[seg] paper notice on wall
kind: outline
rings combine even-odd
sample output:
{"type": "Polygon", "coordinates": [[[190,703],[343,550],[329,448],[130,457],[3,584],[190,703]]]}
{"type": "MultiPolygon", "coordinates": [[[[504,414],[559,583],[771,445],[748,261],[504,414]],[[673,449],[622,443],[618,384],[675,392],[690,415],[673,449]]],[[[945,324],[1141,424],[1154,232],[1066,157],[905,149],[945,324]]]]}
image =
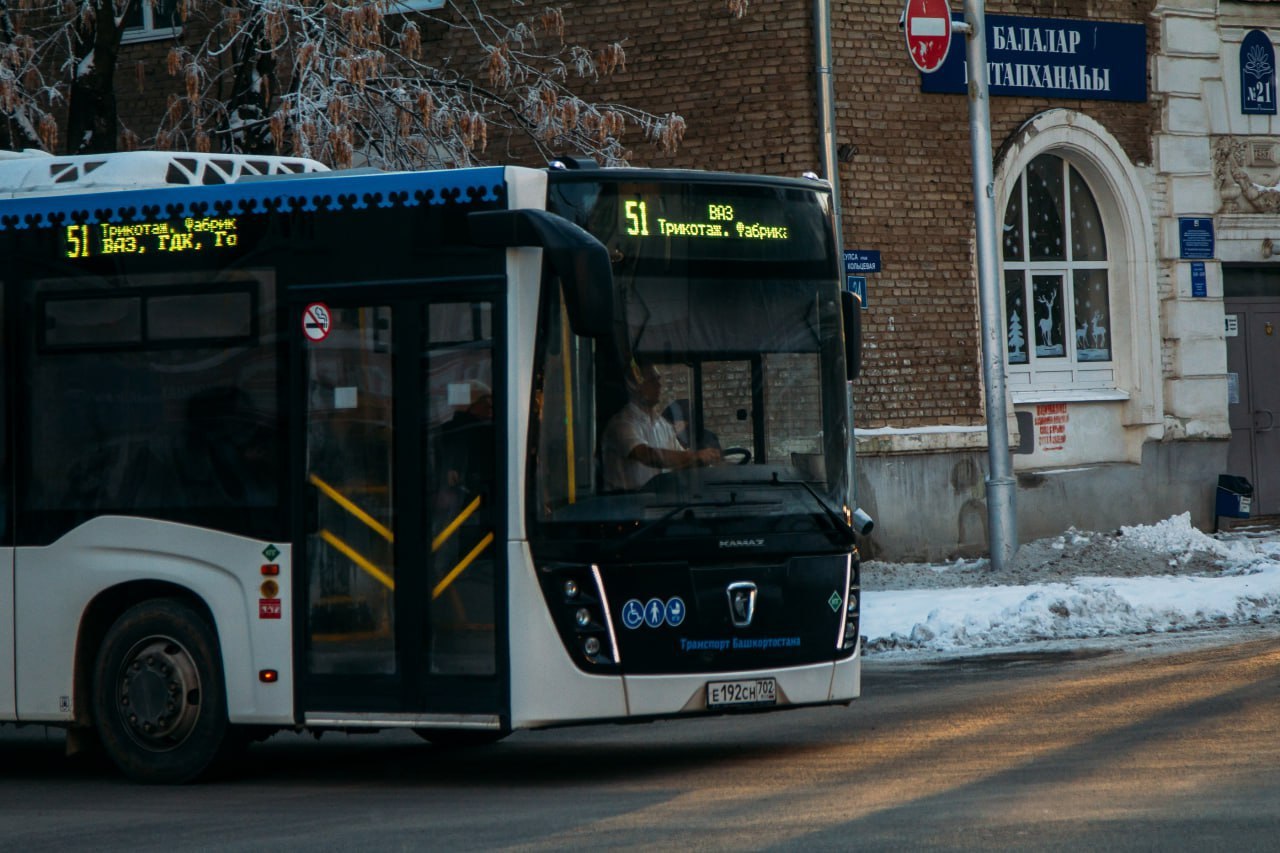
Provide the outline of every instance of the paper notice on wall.
{"type": "Polygon", "coordinates": [[[1239,333],[1238,330],[1238,315],[1228,313],[1225,317],[1225,337],[1237,337],[1239,333]]]}
{"type": "Polygon", "coordinates": [[[1228,403],[1234,405],[1240,403],[1239,386],[1239,374],[1234,372],[1227,373],[1228,389],[1228,403]]]}
{"type": "Polygon", "coordinates": [[[1065,446],[1067,425],[1069,418],[1066,404],[1043,404],[1036,406],[1035,420],[1037,432],[1037,449],[1046,451],[1061,450],[1065,446]]]}

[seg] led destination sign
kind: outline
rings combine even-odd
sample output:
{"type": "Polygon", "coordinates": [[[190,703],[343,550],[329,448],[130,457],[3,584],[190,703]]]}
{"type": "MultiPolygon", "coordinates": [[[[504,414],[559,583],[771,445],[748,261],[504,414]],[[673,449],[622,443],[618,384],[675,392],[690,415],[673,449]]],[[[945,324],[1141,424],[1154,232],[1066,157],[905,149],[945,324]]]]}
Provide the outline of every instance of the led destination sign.
{"type": "Polygon", "coordinates": [[[64,253],[67,258],[80,259],[110,255],[177,254],[184,252],[233,248],[239,244],[238,217],[226,216],[222,217],[186,218],[176,222],[166,221],[151,221],[120,223],[75,224],[65,227],[64,253]]]}
{"type": "MultiPolygon", "coordinates": [[[[626,200],[623,206],[624,221],[623,230],[630,237],[667,237],[706,238],[735,238],[757,240],[776,240],[785,241],[791,238],[786,224],[770,224],[744,221],[736,218],[733,204],[710,202],[705,205],[705,217],[696,220],[691,216],[683,217],[681,222],[662,216],[650,216],[650,206],[647,200],[626,200]]],[[[689,211],[695,217],[699,211],[689,211]]]]}
{"type": "Polygon", "coordinates": [[[643,171],[635,169],[635,180],[611,180],[588,173],[552,172],[546,209],[579,225],[606,246],[614,263],[614,274],[669,274],[682,265],[694,265],[698,275],[721,276],[835,277],[833,212],[829,186],[822,182],[772,178],[697,180],[675,175],[646,179],[643,171]]]}

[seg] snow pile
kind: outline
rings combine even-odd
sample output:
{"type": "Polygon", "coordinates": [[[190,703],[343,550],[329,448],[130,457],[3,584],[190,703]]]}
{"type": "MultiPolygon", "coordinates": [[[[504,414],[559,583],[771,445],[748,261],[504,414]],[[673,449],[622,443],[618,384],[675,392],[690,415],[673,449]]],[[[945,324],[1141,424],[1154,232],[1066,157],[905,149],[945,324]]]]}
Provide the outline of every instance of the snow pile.
{"type": "Polygon", "coordinates": [[[1071,530],[1061,536],[1024,545],[999,577],[985,560],[930,565],[869,563],[864,564],[862,629],[868,653],[896,650],[959,651],[1037,642],[1183,631],[1273,621],[1280,617],[1280,534],[1258,537],[1235,534],[1206,535],[1191,526],[1189,513],[1149,526],[1124,527],[1114,533],[1090,533],[1071,530]]]}
{"type": "Polygon", "coordinates": [[[1223,541],[1200,531],[1192,526],[1189,512],[1150,526],[1120,527],[1120,535],[1135,547],[1155,552],[1186,555],[1182,559],[1196,553],[1207,553],[1225,560],[1250,560],[1255,550],[1242,542],[1223,541]]]}

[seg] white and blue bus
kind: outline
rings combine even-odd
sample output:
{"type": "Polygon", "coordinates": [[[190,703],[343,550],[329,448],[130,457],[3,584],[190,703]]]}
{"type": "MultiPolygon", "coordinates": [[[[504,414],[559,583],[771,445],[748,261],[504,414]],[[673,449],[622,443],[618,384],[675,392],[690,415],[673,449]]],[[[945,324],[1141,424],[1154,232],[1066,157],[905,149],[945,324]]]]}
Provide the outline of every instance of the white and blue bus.
{"type": "Polygon", "coordinates": [[[860,693],[858,522],[850,500],[848,381],[858,370],[857,312],[841,285],[830,186],[819,180],[600,167],[567,159],[546,170],[500,167],[414,173],[328,172],[319,163],[289,158],[146,152],[89,157],[13,156],[0,162],[0,312],[4,339],[0,426],[0,723],[66,727],[71,749],[96,739],[127,776],[141,781],[182,782],[204,775],[237,746],[279,730],[412,729],[435,743],[484,743],[522,729],[848,703],[860,693]],[[655,420],[649,427],[678,440],[643,476],[620,482],[610,424],[629,405],[655,420]]]}

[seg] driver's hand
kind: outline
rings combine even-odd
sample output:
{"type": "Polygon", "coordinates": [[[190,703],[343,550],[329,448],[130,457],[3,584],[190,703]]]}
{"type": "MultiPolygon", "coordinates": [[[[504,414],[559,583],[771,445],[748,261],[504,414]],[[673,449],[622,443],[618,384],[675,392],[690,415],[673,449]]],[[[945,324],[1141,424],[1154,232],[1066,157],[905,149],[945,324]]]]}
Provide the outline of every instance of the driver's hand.
{"type": "Polygon", "coordinates": [[[706,466],[717,464],[721,461],[722,456],[720,450],[713,448],[704,448],[697,451],[695,455],[699,465],[706,466]]]}

